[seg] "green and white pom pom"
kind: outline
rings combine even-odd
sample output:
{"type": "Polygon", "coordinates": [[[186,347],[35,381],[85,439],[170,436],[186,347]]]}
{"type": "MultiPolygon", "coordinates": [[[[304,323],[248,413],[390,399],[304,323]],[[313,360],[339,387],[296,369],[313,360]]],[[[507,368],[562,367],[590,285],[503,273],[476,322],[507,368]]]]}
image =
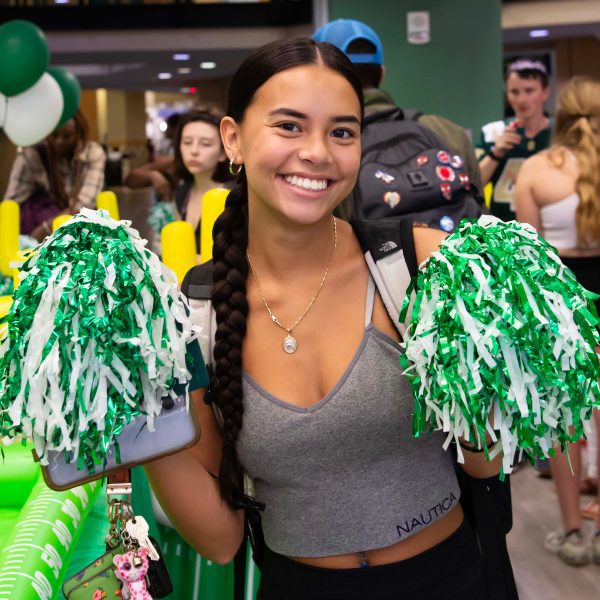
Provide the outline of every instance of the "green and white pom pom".
{"type": "Polygon", "coordinates": [[[39,243],[36,239],[30,236],[26,235],[19,235],[19,247],[21,250],[32,249],[38,247],[39,243]]]}
{"type": "MultiPolygon", "coordinates": [[[[591,417],[592,407],[600,405],[600,363],[594,347],[599,343],[598,316],[593,301],[598,296],[582,288],[570,270],[563,265],[554,248],[542,239],[531,226],[514,222],[505,223],[491,216],[483,216],[477,221],[464,221],[427,262],[411,285],[417,297],[406,296],[401,321],[405,318],[412,300],[411,316],[402,363],[414,393],[413,435],[433,430],[448,432],[445,446],[461,437],[484,448],[487,459],[492,458],[482,442],[487,431],[504,453],[502,471],[509,474],[518,449],[531,460],[553,456],[555,446],[578,440],[591,417]]],[[[465,458],[457,445],[460,463],[465,458]]]]}
{"type": "Polygon", "coordinates": [[[14,289],[13,286],[13,278],[4,276],[0,272],[0,296],[8,296],[12,295],[14,289]]]}
{"type": "Polygon", "coordinates": [[[127,221],[113,221],[106,212],[83,209],[81,213],[57,229],[22,266],[20,284],[15,291],[10,313],[2,320],[8,322],[8,331],[0,348],[0,436],[5,436],[5,442],[22,435],[33,438],[36,451],[45,465],[47,451],[64,451],[90,470],[97,464],[103,464],[106,453],[125,425],[141,414],[147,415],[149,429],[153,430],[153,419],[161,410],[160,397],[176,395],[173,385],[186,383],[191,377],[186,362],[186,345],[198,336],[188,318],[187,302],[177,289],[176,277],[145,247],[146,243],[127,221]]]}
{"type": "Polygon", "coordinates": [[[168,224],[174,221],[178,218],[177,214],[177,210],[174,203],[161,201],[152,206],[149,212],[148,223],[155,233],[160,234],[163,228],[168,224]]]}

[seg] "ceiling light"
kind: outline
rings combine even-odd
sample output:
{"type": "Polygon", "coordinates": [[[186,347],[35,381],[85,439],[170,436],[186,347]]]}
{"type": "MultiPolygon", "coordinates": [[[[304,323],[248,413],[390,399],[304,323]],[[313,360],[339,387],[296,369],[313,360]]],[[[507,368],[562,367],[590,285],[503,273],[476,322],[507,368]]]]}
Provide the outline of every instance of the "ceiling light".
{"type": "Polygon", "coordinates": [[[200,62],[200,68],[205,69],[213,69],[217,66],[215,62],[210,61],[200,62]]]}
{"type": "Polygon", "coordinates": [[[172,78],[172,74],[167,72],[162,72],[164,73],[160,73],[157,75],[158,79],[163,80],[167,80],[172,78]]]}
{"type": "Polygon", "coordinates": [[[533,29],[535,30],[530,30],[529,35],[532,38],[540,38],[547,37],[550,35],[549,30],[545,29],[533,29]]]}
{"type": "Polygon", "coordinates": [[[186,53],[177,53],[173,54],[173,60],[178,61],[186,61],[190,59],[190,54],[186,53]]]}
{"type": "Polygon", "coordinates": [[[191,73],[191,68],[187,67],[180,67],[182,68],[178,68],[177,71],[180,74],[187,74],[191,73]]]}
{"type": "Polygon", "coordinates": [[[114,63],[109,65],[103,64],[88,63],[74,64],[68,64],[60,63],[53,66],[59,66],[68,71],[72,74],[78,77],[99,77],[109,75],[113,75],[139,69],[147,66],[143,63],[114,63]]]}
{"type": "Polygon", "coordinates": [[[161,121],[158,126],[158,127],[161,132],[165,132],[167,129],[167,124],[165,121],[161,121]]]}

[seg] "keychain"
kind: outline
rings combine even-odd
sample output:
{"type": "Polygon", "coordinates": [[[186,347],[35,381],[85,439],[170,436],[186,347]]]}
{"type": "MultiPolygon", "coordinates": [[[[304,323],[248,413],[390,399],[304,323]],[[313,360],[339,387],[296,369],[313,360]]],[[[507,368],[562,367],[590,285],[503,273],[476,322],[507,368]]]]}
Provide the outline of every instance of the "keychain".
{"type": "Polygon", "coordinates": [[[68,600],[106,600],[114,598],[125,600],[152,600],[166,597],[174,590],[163,558],[156,540],[149,536],[149,527],[144,517],[134,514],[131,504],[131,485],[128,471],[109,475],[109,482],[107,486],[109,530],[105,540],[107,552],[63,584],[63,593],[68,600]]]}
{"type": "Polygon", "coordinates": [[[172,593],[173,589],[172,583],[163,557],[158,544],[155,539],[149,536],[149,527],[143,516],[136,515],[125,523],[125,527],[127,534],[136,541],[140,548],[144,548],[148,549],[149,567],[147,575],[148,589],[153,598],[160,599],[172,593]]]}
{"type": "Polygon", "coordinates": [[[142,547],[137,549],[128,551],[124,554],[118,554],[113,557],[113,562],[116,567],[116,577],[122,582],[121,595],[123,600],[153,600],[147,589],[146,576],[149,568],[148,551],[146,547],[142,547]]]}

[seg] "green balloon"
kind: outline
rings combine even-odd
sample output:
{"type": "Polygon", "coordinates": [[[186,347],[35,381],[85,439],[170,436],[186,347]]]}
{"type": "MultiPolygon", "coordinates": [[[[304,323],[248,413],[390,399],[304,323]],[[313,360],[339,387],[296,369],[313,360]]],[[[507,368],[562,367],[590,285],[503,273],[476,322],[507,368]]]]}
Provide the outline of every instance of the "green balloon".
{"type": "Polygon", "coordinates": [[[13,20],[0,26],[0,93],[10,97],[20,94],[34,85],[45,72],[49,61],[49,52],[45,36],[37,26],[27,21],[19,20],[13,20]]]}
{"type": "Polygon", "coordinates": [[[47,72],[56,80],[62,92],[64,104],[62,114],[56,128],[60,127],[73,117],[79,107],[81,90],[80,85],[76,77],[64,68],[58,67],[49,67],[47,72]]]}

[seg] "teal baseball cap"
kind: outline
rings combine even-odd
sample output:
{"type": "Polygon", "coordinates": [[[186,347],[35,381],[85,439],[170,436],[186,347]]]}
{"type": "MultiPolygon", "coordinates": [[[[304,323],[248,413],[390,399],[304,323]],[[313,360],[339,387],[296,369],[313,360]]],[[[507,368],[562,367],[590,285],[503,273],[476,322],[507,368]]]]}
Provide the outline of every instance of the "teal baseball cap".
{"type": "Polygon", "coordinates": [[[353,63],[360,64],[372,64],[383,65],[383,47],[379,37],[374,30],[364,23],[357,20],[349,19],[337,19],[325,25],[316,31],[313,35],[313,39],[318,42],[327,42],[337,47],[344,52],[353,63]],[[376,49],[375,53],[360,54],[348,53],[347,49],[350,43],[359,39],[363,39],[372,43],[376,49]]]}

